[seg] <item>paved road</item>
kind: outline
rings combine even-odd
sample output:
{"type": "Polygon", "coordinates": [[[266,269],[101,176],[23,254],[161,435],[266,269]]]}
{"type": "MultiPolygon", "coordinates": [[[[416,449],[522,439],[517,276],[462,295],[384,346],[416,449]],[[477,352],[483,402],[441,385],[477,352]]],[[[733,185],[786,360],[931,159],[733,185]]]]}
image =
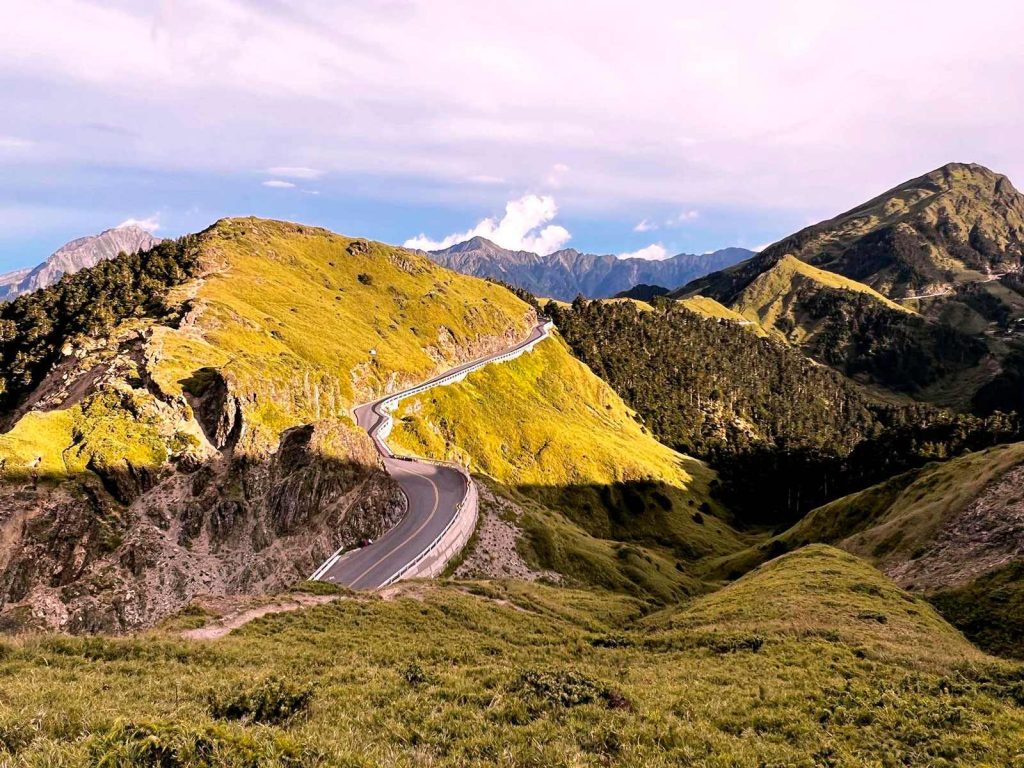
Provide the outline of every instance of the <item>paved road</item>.
{"type": "Polygon", "coordinates": [[[356,589],[376,589],[391,581],[394,575],[424,551],[444,530],[457,514],[459,505],[467,492],[466,477],[455,468],[395,457],[385,443],[388,419],[382,406],[387,401],[417,393],[423,389],[447,383],[450,379],[505,355],[519,350],[546,336],[549,331],[543,322],[534,328],[525,340],[511,348],[461,365],[435,377],[422,384],[355,408],[354,413],[357,423],[369,433],[383,459],[386,469],[398,483],[408,499],[408,513],[396,526],[371,544],[327,561],[318,571],[316,578],[356,589]]]}

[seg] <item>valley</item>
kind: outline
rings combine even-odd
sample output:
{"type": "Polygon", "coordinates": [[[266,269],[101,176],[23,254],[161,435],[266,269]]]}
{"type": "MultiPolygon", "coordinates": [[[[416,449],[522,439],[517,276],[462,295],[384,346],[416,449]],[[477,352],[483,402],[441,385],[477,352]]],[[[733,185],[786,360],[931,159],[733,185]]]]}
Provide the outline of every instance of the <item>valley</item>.
{"type": "MultiPolygon", "coordinates": [[[[1024,535],[1018,507],[1024,433],[1012,400],[1018,295],[1009,255],[990,261],[997,273],[978,272],[948,229],[943,242],[967,264],[949,285],[893,278],[904,268],[880,258],[878,279],[864,279],[821,226],[739,264],[666,292],[651,282],[613,298],[537,299],[528,288],[450,271],[420,253],[286,221],[223,219],[202,232],[103,260],[0,306],[4,430],[0,437],[0,673],[12,682],[0,699],[0,754],[20,764],[100,764],[239,765],[628,765],[865,764],[883,744],[902,763],[1012,763],[1024,728],[1020,637],[1024,535]],[[74,690],[70,705],[48,706],[58,690],[74,690]]],[[[853,224],[829,225],[862,238],[904,209],[892,201],[873,201],[853,224]]],[[[953,168],[940,178],[981,195],[981,170],[953,168]]],[[[893,197],[928,221],[932,197],[913,190],[893,197]]],[[[977,228],[1005,249],[995,218],[977,228]]],[[[1012,188],[995,179],[996,194],[1013,205],[1012,188]]]]}

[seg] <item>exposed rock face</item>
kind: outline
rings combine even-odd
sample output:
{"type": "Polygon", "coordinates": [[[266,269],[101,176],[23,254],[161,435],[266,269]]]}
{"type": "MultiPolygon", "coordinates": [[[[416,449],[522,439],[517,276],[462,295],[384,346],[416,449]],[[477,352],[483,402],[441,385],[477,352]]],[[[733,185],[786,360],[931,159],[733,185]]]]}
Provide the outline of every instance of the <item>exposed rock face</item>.
{"type": "Polygon", "coordinates": [[[383,468],[369,438],[354,426],[331,419],[284,430],[275,450],[236,454],[234,447],[245,426],[239,397],[215,370],[198,377],[207,384],[192,406],[183,398],[163,395],[146,376],[144,367],[134,366],[131,385],[121,375],[138,348],[139,339],[130,334],[118,347],[62,362],[55,370],[56,380],[46,382],[48,393],[36,403],[51,408],[78,405],[88,410],[97,400],[114,402],[132,418],[151,426],[166,449],[167,461],[151,467],[132,457],[95,448],[83,432],[75,450],[91,454],[82,472],[55,480],[34,475],[27,481],[0,482],[0,630],[42,626],[72,632],[121,632],[153,624],[201,594],[222,595],[274,591],[307,577],[331,552],[365,538],[376,538],[399,521],[404,511],[404,497],[383,468]]]}
{"type": "Polygon", "coordinates": [[[589,298],[607,298],[641,283],[677,287],[700,276],[736,263],[753,255],[750,251],[740,248],[728,248],[702,255],[681,254],[659,261],[636,258],[621,259],[613,255],[584,254],[574,249],[564,249],[545,256],[529,252],[507,250],[482,237],[475,237],[468,241],[428,254],[436,263],[462,273],[499,280],[530,291],[538,296],[569,301],[581,294],[589,298]]]}
{"type": "Polygon", "coordinates": [[[1024,465],[1019,465],[992,483],[969,505],[962,512],[946,522],[928,545],[912,559],[892,564],[885,569],[887,574],[903,586],[922,588],[931,591],[970,583],[986,572],[1024,558],[1024,500],[1021,490],[1024,485],[1024,465]]]}
{"type": "Polygon", "coordinates": [[[30,292],[56,283],[64,274],[76,272],[81,269],[93,266],[101,261],[113,258],[122,252],[131,253],[148,250],[162,241],[135,225],[107,230],[98,235],[84,237],[69,242],[36,267],[18,270],[0,276],[0,300],[11,300],[24,293],[30,292]]]}

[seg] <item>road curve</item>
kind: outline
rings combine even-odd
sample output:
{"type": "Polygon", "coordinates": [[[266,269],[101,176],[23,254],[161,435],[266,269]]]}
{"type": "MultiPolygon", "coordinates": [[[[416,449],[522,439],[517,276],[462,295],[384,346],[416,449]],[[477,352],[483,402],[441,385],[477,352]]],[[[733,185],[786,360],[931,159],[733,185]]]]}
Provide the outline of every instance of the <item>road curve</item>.
{"type": "Polygon", "coordinates": [[[311,578],[357,589],[377,589],[399,579],[410,566],[424,557],[456,520],[461,511],[461,505],[470,490],[468,472],[457,467],[394,455],[385,442],[391,427],[390,412],[400,400],[434,387],[460,380],[468,373],[494,361],[510,359],[527,350],[549,334],[550,322],[542,319],[523,341],[510,348],[458,366],[423,383],[357,407],[353,411],[356,422],[368,432],[383,460],[386,469],[400,486],[408,501],[407,513],[398,524],[370,545],[344,553],[336,553],[317,569],[311,578]]]}

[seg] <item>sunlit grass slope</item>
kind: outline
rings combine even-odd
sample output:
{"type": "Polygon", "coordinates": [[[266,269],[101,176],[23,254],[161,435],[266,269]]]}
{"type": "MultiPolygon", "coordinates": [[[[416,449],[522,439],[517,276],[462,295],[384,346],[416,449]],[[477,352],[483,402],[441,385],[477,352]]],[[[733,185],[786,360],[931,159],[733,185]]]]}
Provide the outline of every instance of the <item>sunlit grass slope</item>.
{"type": "MultiPolygon", "coordinates": [[[[893,301],[866,285],[838,274],[814,267],[788,254],[771,268],[760,275],[741,292],[731,306],[734,311],[765,328],[782,333],[780,329],[785,327],[790,334],[808,321],[800,316],[795,304],[799,295],[805,292],[825,288],[860,294],[870,297],[888,308],[902,313],[913,314],[910,310],[893,301]]],[[[789,336],[790,340],[800,342],[802,338],[789,336]]],[[[814,329],[805,329],[809,334],[814,329]]]]}
{"type": "Polygon", "coordinates": [[[709,766],[1014,765],[1024,742],[1019,666],[996,662],[972,649],[928,608],[849,555],[816,547],[781,559],[711,597],[643,619],[639,602],[607,593],[511,583],[421,585],[419,599],[345,599],[329,605],[265,617],[218,641],[189,643],[161,633],[122,639],[37,636],[0,644],[0,763],[29,766],[315,766],[709,766]]]}
{"type": "Polygon", "coordinates": [[[714,299],[699,295],[676,300],[685,308],[701,316],[719,320],[726,320],[740,324],[758,336],[764,337],[769,334],[761,327],[759,323],[723,305],[714,299]]]}
{"type": "Polygon", "coordinates": [[[514,361],[487,366],[459,383],[429,391],[401,405],[390,442],[398,451],[458,461],[538,504],[527,504],[530,553],[543,565],[584,581],[608,587],[635,589],[669,600],[677,587],[693,592],[697,588],[679,561],[689,562],[709,555],[735,551],[745,543],[720,517],[721,511],[709,492],[715,474],[701,462],[669,449],[648,435],[618,395],[573,356],[557,335],[514,361]],[[624,546],[623,541],[641,544],[641,548],[624,546]]]}
{"type": "Polygon", "coordinates": [[[242,392],[251,393],[244,404],[253,426],[275,433],[298,422],[345,415],[353,404],[405,383],[417,381],[481,349],[500,347],[498,337],[520,338],[528,331],[528,306],[502,287],[442,269],[423,257],[403,249],[337,235],[318,228],[260,219],[223,219],[201,235],[202,258],[210,273],[195,292],[194,301],[201,311],[194,327],[160,332],[154,375],[166,390],[176,393],[199,368],[216,367],[242,392]]]}
{"type": "Polygon", "coordinates": [[[405,400],[396,415],[396,425],[390,440],[394,447],[427,455],[465,461],[472,469],[510,485],[568,486],[645,479],[661,480],[705,495],[713,473],[699,462],[672,451],[648,436],[618,395],[573,356],[559,337],[541,341],[533,351],[508,362],[489,365],[469,375],[463,382],[430,390],[416,398],[405,400]]]}

